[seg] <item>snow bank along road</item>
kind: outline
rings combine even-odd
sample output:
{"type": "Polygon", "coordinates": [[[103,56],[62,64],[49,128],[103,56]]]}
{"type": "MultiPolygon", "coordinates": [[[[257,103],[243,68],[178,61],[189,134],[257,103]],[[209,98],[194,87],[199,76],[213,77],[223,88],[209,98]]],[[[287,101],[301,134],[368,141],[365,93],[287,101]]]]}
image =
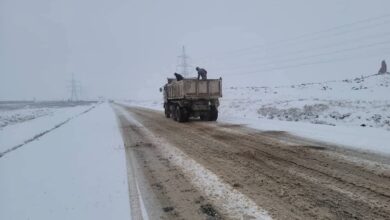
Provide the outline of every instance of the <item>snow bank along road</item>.
{"type": "Polygon", "coordinates": [[[133,217],[145,218],[188,219],[269,219],[388,219],[390,215],[390,159],[303,140],[282,132],[263,132],[238,125],[195,121],[183,124],[165,118],[161,112],[142,108],[124,106],[114,104],[114,108],[121,126],[128,161],[129,187],[133,217]]]}

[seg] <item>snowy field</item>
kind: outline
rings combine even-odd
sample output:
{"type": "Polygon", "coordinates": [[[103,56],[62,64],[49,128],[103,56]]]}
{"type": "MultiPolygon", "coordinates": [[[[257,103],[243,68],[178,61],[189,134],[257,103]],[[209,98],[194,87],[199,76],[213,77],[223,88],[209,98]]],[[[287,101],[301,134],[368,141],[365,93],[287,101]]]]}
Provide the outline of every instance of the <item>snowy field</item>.
{"type": "Polygon", "coordinates": [[[53,110],[48,108],[40,108],[36,109],[21,109],[9,111],[5,111],[1,112],[0,119],[0,128],[6,127],[6,126],[19,123],[30,120],[40,117],[48,115],[53,113],[53,110]]]}
{"type": "Polygon", "coordinates": [[[0,156],[7,150],[22,144],[27,141],[33,138],[37,135],[45,132],[81,113],[92,106],[86,104],[78,105],[68,104],[64,103],[59,105],[58,104],[54,106],[49,104],[23,105],[18,104],[6,105],[0,105],[1,109],[0,114],[0,122],[4,126],[0,126],[0,156]],[[8,107],[12,106],[12,108],[8,107]]]}
{"type": "MultiPolygon", "coordinates": [[[[283,130],[304,137],[341,145],[346,147],[362,149],[366,151],[390,154],[390,74],[383,75],[373,75],[344,80],[315,83],[304,83],[297,85],[270,87],[232,87],[224,88],[224,96],[220,101],[221,105],[219,109],[219,121],[242,124],[262,130],[283,130]]],[[[162,97],[160,100],[138,101],[127,101],[127,105],[142,106],[158,110],[163,110],[162,97]]]]}
{"type": "Polygon", "coordinates": [[[378,128],[390,131],[390,74],[384,75],[375,75],[344,80],[319,83],[304,83],[296,85],[273,87],[247,87],[239,88],[235,87],[225,88],[225,95],[221,103],[221,113],[224,115],[234,114],[240,111],[244,117],[253,118],[258,118],[273,119],[281,121],[296,121],[335,126],[342,125],[355,127],[357,126],[378,128]]]}
{"type": "Polygon", "coordinates": [[[77,102],[55,101],[38,102],[30,101],[23,101],[17,102],[19,101],[12,102],[0,101],[0,130],[5,127],[11,125],[27,121],[38,118],[43,116],[52,115],[58,110],[66,108],[78,107],[79,106],[84,106],[92,104],[94,102],[82,101],[77,102]]]}
{"type": "Polygon", "coordinates": [[[15,124],[4,127],[0,132],[0,147],[4,149],[17,143],[22,142],[34,135],[51,128],[64,120],[68,120],[65,124],[52,130],[44,135],[7,154],[0,158],[0,219],[130,219],[128,196],[128,189],[125,158],[122,139],[116,122],[116,118],[110,106],[104,103],[99,105],[91,110],[91,106],[85,106],[57,109],[51,114],[15,124]]]}

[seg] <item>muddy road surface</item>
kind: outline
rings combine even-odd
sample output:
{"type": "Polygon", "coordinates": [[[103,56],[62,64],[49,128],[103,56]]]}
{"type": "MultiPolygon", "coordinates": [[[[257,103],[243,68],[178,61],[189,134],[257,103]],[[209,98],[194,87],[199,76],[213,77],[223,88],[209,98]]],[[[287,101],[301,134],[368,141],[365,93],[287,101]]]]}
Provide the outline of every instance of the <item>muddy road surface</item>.
{"type": "Polygon", "coordinates": [[[132,214],[135,219],[268,219],[390,219],[390,162],[389,158],[345,149],[298,138],[283,132],[264,132],[237,125],[210,122],[192,121],[188,123],[178,123],[164,117],[163,113],[147,109],[122,106],[114,103],[113,108],[117,114],[125,144],[128,166],[130,198],[132,207],[132,214]]]}

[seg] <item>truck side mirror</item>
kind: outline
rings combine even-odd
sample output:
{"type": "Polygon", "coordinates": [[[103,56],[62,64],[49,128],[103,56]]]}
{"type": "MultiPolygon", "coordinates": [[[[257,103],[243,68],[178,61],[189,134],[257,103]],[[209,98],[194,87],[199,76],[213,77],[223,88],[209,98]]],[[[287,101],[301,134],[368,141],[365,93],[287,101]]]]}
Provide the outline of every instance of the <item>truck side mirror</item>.
{"type": "Polygon", "coordinates": [[[162,88],[160,86],[159,91],[162,92],[162,88]]]}

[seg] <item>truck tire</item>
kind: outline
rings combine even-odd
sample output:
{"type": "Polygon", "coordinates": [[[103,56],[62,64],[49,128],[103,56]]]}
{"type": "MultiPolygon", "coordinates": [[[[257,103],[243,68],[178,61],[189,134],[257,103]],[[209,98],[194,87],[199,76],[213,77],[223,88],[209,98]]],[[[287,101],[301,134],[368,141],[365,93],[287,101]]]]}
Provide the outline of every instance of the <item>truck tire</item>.
{"type": "Polygon", "coordinates": [[[182,113],[179,106],[177,106],[176,109],[176,113],[177,121],[179,122],[183,122],[183,118],[182,113]]]}
{"type": "Polygon", "coordinates": [[[218,111],[214,112],[213,111],[213,115],[211,120],[213,121],[217,121],[218,117],[218,111]]]}
{"type": "Polygon", "coordinates": [[[200,119],[203,121],[212,121],[212,116],[211,111],[209,111],[203,114],[201,114],[200,119]]]}
{"type": "Polygon", "coordinates": [[[170,108],[171,118],[175,121],[177,121],[176,106],[177,105],[171,105],[170,108]]]}
{"type": "Polygon", "coordinates": [[[171,117],[171,113],[169,109],[169,105],[168,104],[164,104],[164,110],[165,116],[166,118],[170,118],[171,117]]]}
{"type": "Polygon", "coordinates": [[[184,122],[188,122],[189,121],[190,113],[187,108],[184,108],[182,109],[184,117],[184,122]]]}
{"type": "Polygon", "coordinates": [[[186,109],[179,106],[177,106],[176,111],[177,121],[180,122],[187,122],[189,117],[188,118],[188,113],[186,109]]]}
{"type": "Polygon", "coordinates": [[[218,111],[216,107],[212,106],[210,111],[209,114],[209,121],[216,121],[218,118],[218,111]]]}

